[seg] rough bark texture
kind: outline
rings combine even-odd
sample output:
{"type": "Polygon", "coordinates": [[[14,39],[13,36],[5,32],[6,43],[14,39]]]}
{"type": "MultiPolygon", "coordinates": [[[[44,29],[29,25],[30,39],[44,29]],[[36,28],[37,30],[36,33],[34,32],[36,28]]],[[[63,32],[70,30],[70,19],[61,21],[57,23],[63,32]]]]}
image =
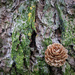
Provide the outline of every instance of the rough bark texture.
{"type": "MultiPolygon", "coordinates": [[[[74,71],[75,71],[75,42],[74,41],[75,41],[75,39],[72,39],[72,38],[75,38],[75,31],[74,30],[75,30],[75,0],[64,0],[62,1],[62,0],[48,0],[46,1],[46,0],[40,0],[36,3],[36,11],[35,14],[37,14],[35,15],[35,26],[36,26],[36,31],[34,30],[31,37],[31,40],[32,40],[30,44],[30,48],[32,49],[30,50],[30,70],[32,72],[34,71],[34,67],[37,64],[38,60],[41,62],[44,61],[45,59],[44,59],[44,52],[45,52],[45,50],[49,44],[52,44],[52,43],[60,43],[63,44],[65,46],[65,48],[67,48],[68,49],[68,54],[69,56],[67,60],[66,63],[68,63],[68,66],[72,67],[70,68],[69,70],[67,69],[68,70],[68,74],[70,69],[72,69],[75,75],[75,72],[74,71]],[[72,36],[69,34],[69,36],[65,38],[63,37],[67,35],[67,32],[71,33],[73,36],[72,36]],[[70,41],[71,43],[70,44],[68,43],[68,45],[63,43],[66,39],[67,41],[65,43],[67,42],[70,41]],[[66,23],[68,26],[67,26],[68,28],[66,28],[66,23]],[[68,37],[71,37],[71,39],[68,39],[68,37]],[[40,58],[40,60],[39,59],[37,59],[38,56],[40,58]],[[48,5],[50,4],[50,6],[46,7],[48,5]],[[70,29],[71,31],[68,31],[70,29]],[[72,39],[72,42],[71,42],[71,39],[72,39]],[[67,21],[67,23],[65,21],[67,21]],[[60,6],[57,5],[60,5],[60,6]],[[49,1],[47,2],[47,1],[49,1]],[[59,7],[61,7],[59,8],[59,7]],[[62,13],[64,13],[62,14],[62,13]],[[69,25],[71,25],[69,26],[69,25]],[[69,25],[68,25],[69,24],[69,25]],[[69,28],[69,29],[68,29],[69,28]],[[67,40],[68,39],[68,40],[67,40]]],[[[3,75],[5,73],[7,74],[7,72],[12,71],[12,67],[14,67],[15,68],[16,75],[17,75],[17,69],[15,65],[15,63],[13,63],[12,59],[11,59],[11,48],[12,48],[12,31],[13,31],[14,27],[12,26],[13,25],[13,23],[16,23],[13,21],[13,15],[14,15],[14,13],[18,13],[17,11],[18,11],[18,8],[20,7],[21,4],[27,1],[27,0],[12,0],[10,1],[10,0],[0,0],[0,75],[3,75]],[[12,64],[12,66],[10,66],[12,64]]],[[[44,68],[47,67],[48,73],[46,75],[48,74],[48,75],[65,75],[63,73],[65,73],[66,72],[66,67],[67,67],[65,63],[64,66],[59,68],[58,67],[52,67],[48,65],[45,63],[46,65],[43,65],[42,67],[44,67],[44,68]]],[[[41,69],[41,65],[40,64],[38,64],[39,75],[45,75],[42,71],[41,69]]],[[[19,73],[18,75],[20,75],[19,73]]],[[[65,74],[66,75],[66,74],[65,74]]]]}

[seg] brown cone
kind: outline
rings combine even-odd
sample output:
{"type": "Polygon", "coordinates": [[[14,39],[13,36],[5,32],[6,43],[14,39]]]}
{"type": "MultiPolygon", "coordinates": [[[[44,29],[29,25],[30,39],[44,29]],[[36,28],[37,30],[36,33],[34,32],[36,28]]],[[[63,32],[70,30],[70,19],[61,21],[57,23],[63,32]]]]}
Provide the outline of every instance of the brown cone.
{"type": "Polygon", "coordinates": [[[59,67],[63,65],[68,57],[68,53],[67,55],[68,51],[68,50],[65,49],[62,45],[58,43],[54,43],[54,44],[48,46],[46,51],[45,52],[45,59],[46,63],[50,65],[51,66],[59,67]]]}

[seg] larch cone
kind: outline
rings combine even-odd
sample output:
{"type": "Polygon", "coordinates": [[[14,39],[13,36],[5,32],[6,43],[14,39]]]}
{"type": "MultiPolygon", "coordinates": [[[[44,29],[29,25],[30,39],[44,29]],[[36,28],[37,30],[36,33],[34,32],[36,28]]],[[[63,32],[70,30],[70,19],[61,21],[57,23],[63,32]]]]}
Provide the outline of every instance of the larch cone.
{"type": "Polygon", "coordinates": [[[45,52],[45,60],[48,65],[58,67],[62,66],[65,62],[68,57],[68,53],[67,55],[68,51],[68,50],[64,48],[61,44],[57,43],[55,43],[53,44],[48,46],[45,52]]]}

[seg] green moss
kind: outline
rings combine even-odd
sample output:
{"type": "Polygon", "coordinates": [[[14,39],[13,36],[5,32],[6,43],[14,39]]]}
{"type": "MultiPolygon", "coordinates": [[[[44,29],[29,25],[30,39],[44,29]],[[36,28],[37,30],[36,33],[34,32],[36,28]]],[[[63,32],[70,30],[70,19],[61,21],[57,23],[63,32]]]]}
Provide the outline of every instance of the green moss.
{"type": "Polygon", "coordinates": [[[37,57],[37,61],[38,61],[37,65],[38,69],[37,71],[37,75],[49,75],[49,73],[50,73],[46,63],[44,57],[37,57]]]}
{"type": "Polygon", "coordinates": [[[47,46],[53,43],[52,42],[52,41],[50,37],[49,38],[45,38],[42,42],[42,44],[44,48],[45,51],[47,47],[47,46]]]}
{"type": "Polygon", "coordinates": [[[63,39],[66,29],[68,25],[66,21],[66,20],[63,19],[63,15],[64,17],[62,10],[61,11],[60,6],[56,4],[56,6],[59,16],[60,26],[59,26],[62,32],[62,39],[63,39]]]}
{"type": "Polygon", "coordinates": [[[20,69],[22,73],[23,71],[22,75],[24,73],[23,70],[24,68],[25,70],[25,72],[28,73],[27,70],[29,71],[30,63],[30,45],[29,47],[31,37],[33,30],[36,30],[34,25],[35,23],[34,19],[35,21],[35,7],[32,7],[32,5],[29,5],[29,6],[25,8],[25,6],[26,5],[22,4],[18,11],[19,11],[20,16],[19,17],[15,16],[18,14],[14,14],[14,21],[16,18],[16,25],[12,35],[12,47],[11,56],[14,61],[15,61],[17,69],[18,69],[18,73],[20,69]],[[31,7],[34,9],[30,10],[30,8],[31,7]],[[29,13],[31,13],[31,17],[30,15],[28,16],[29,13]]]}
{"type": "Polygon", "coordinates": [[[74,75],[75,73],[68,63],[67,61],[66,64],[65,73],[62,74],[64,75],[74,75]]]}
{"type": "Polygon", "coordinates": [[[62,32],[62,41],[61,41],[64,46],[67,47],[70,45],[74,44],[75,42],[74,43],[75,39],[74,41],[74,35],[73,35],[75,27],[75,26],[71,25],[69,20],[69,23],[66,19],[66,18],[63,19],[64,14],[63,14],[62,10],[61,10],[59,5],[56,5],[59,16],[60,26],[60,28],[62,32]],[[72,28],[72,26],[73,26],[73,27],[72,28]]]}

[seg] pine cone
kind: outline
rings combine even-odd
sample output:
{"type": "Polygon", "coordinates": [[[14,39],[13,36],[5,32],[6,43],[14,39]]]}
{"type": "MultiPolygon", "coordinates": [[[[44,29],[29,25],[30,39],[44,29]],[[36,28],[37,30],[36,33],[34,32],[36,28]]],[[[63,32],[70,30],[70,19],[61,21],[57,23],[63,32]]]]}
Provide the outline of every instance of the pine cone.
{"type": "Polygon", "coordinates": [[[62,45],[58,43],[54,43],[54,44],[48,46],[46,51],[45,52],[45,59],[46,63],[50,65],[51,66],[59,67],[63,65],[68,57],[68,53],[67,55],[68,51],[68,50],[65,49],[62,45]]]}

